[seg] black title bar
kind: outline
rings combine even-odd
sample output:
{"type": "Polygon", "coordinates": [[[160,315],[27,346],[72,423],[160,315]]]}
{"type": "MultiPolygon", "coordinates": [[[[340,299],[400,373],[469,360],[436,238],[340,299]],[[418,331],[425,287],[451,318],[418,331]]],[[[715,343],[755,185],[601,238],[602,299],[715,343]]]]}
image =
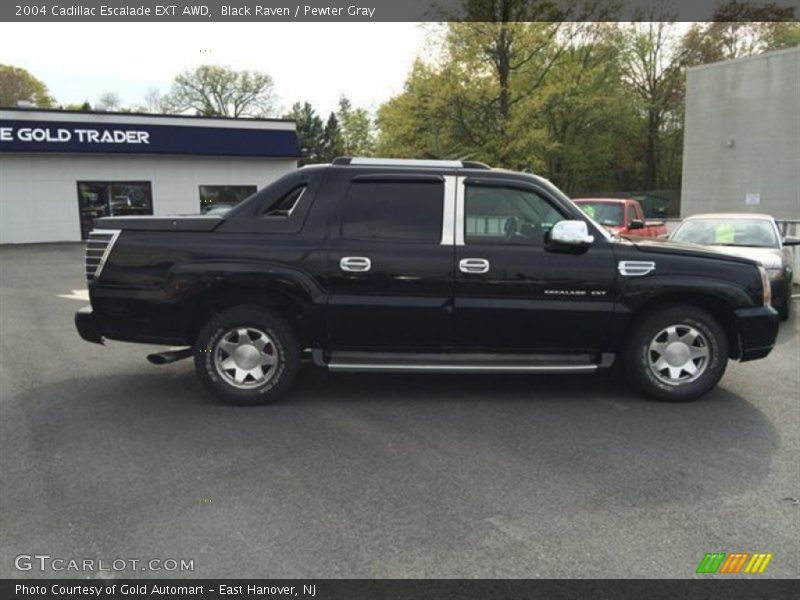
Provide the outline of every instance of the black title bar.
{"type": "Polygon", "coordinates": [[[47,579],[0,580],[0,598],[7,600],[56,600],[90,598],[98,600],[148,600],[155,598],[174,600],[216,600],[220,599],[271,600],[282,598],[304,600],[481,600],[502,599],[509,600],[540,599],[579,600],[606,599],[610,600],[647,599],[713,600],[717,598],[729,600],[786,600],[798,598],[798,581],[755,578],[710,578],[704,579],[682,580],[351,580],[204,580],[47,579]]]}
{"type": "MultiPolygon", "coordinates": [[[[385,22],[466,21],[623,21],[632,20],[655,21],[711,21],[722,0],[675,0],[668,2],[661,0],[344,0],[261,0],[186,2],[139,0],[12,0],[0,3],[0,21],[15,22],[55,22],[84,21],[113,22],[155,21],[184,22],[385,22]]],[[[735,18],[739,20],[764,20],[778,17],[759,15],[757,8],[770,4],[786,10],[778,20],[792,20],[797,18],[799,0],[749,0],[751,18],[745,12],[735,18]]]]}

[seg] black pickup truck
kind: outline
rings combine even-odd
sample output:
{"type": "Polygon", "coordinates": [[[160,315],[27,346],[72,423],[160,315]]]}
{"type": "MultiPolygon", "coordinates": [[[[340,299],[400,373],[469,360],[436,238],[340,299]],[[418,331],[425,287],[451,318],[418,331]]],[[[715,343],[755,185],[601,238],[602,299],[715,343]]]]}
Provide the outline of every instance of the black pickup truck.
{"type": "Polygon", "coordinates": [[[774,346],[779,318],[771,307],[769,278],[757,263],[692,246],[614,238],[545,179],[470,162],[342,158],[328,164],[301,168],[254,194],[224,216],[99,218],[87,246],[86,268],[91,304],[76,314],[77,329],[83,339],[102,344],[103,338],[185,347],[148,356],[152,363],[163,363],[193,356],[197,374],[208,389],[226,402],[258,405],[276,400],[290,387],[304,358],[333,371],[500,373],[587,373],[621,364],[626,377],[643,392],[663,400],[691,400],[711,390],[722,377],[729,358],[745,361],[765,357],[774,346]]]}

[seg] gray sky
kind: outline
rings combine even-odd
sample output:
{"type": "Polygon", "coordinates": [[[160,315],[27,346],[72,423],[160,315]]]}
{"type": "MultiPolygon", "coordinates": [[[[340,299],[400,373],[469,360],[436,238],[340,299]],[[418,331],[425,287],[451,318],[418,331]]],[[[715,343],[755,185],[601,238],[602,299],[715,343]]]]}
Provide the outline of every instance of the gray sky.
{"type": "Polygon", "coordinates": [[[254,69],[267,72],[274,78],[280,105],[287,109],[294,101],[309,100],[322,115],[335,108],[340,94],[345,94],[356,104],[373,110],[394,94],[400,92],[413,60],[424,52],[425,25],[410,23],[218,23],[0,23],[0,62],[24,68],[46,83],[59,103],[95,102],[104,92],[117,92],[125,105],[141,103],[148,89],[154,87],[166,92],[174,75],[183,70],[205,63],[228,65],[238,69],[254,69]]]}

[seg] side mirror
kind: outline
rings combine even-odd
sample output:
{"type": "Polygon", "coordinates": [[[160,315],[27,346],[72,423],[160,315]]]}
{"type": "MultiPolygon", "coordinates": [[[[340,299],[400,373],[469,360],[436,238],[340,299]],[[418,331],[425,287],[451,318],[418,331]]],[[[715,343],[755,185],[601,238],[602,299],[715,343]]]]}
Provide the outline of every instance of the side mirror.
{"type": "Polygon", "coordinates": [[[628,229],[631,230],[644,229],[645,225],[644,221],[637,219],[631,220],[628,226],[628,229]]]}
{"type": "Polygon", "coordinates": [[[595,238],[589,234],[586,222],[579,220],[563,220],[555,223],[550,231],[548,235],[548,242],[553,245],[575,248],[583,248],[593,243],[595,238]]]}
{"type": "Polygon", "coordinates": [[[785,246],[799,246],[800,244],[800,238],[790,236],[786,236],[782,241],[782,245],[785,246]]]}

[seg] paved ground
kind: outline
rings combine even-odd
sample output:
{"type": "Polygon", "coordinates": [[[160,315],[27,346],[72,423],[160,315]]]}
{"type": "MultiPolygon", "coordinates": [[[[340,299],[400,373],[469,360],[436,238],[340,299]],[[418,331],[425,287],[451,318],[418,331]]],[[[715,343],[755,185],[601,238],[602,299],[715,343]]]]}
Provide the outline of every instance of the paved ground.
{"type": "Polygon", "coordinates": [[[0,397],[0,577],[16,576],[14,556],[35,553],[67,558],[193,558],[198,577],[689,577],[707,551],[762,551],[775,553],[766,576],[800,575],[800,498],[800,406],[800,320],[783,324],[778,347],[766,361],[731,365],[719,388],[702,401],[686,405],[659,404],[639,398],[606,377],[334,375],[306,368],[290,401],[271,407],[241,409],[218,405],[203,392],[187,361],[158,368],[145,362],[146,347],[114,343],[104,347],[81,342],[72,326],[72,315],[82,301],[57,296],[82,287],[82,248],[76,244],[0,248],[1,316],[0,397]]]}

